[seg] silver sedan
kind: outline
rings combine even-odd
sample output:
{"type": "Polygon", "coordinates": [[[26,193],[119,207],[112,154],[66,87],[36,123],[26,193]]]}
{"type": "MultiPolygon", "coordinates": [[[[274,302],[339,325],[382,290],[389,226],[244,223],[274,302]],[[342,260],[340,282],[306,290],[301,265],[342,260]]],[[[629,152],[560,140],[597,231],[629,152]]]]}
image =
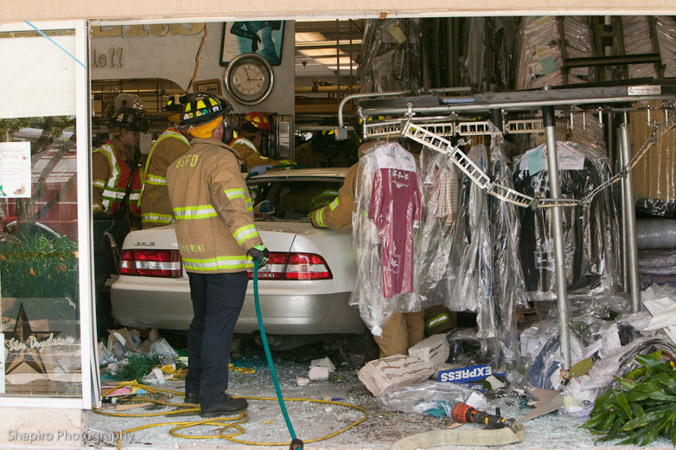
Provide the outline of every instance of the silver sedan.
{"type": "MultiPolygon", "coordinates": [[[[269,263],[259,271],[259,299],[266,332],[271,335],[289,335],[364,334],[365,328],[357,308],[347,305],[355,280],[356,266],[352,250],[350,231],[338,232],[313,228],[307,216],[308,212],[336,194],[344,179],[347,168],[275,170],[247,180],[255,206],[255,224],[265,244],[271,253],[269,263]]],[[[173,226],[129,232],[123,243],[120,274],[111,286],[111,300],[114,319],[121,325],[133,327],[149,327],[176,330],[188,330],[193,315],[188,278],[182,266],[173,226]]],[[[252,334],[258,331],[253,294],[253,283],[250,281],[243,309],[235,328],[236,333],[252,334]]]]}

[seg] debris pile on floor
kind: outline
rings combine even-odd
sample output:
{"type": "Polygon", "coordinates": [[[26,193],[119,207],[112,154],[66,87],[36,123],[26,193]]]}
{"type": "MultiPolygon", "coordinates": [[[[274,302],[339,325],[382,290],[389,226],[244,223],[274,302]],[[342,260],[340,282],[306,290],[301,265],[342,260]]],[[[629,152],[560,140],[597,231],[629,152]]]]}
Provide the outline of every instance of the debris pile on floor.
{"type": "MultiPolygon", "coordinates": [[[[461,328],[433,334],[410,349],[409,354],[375,359],[356,369],[354,374],[375,401],[375,407],[384,414],[402,414],[408,417],[429,417],[444,421],[445,426],[459,426],[453,415],[453,405],[464,404],[484,415],[498,418],[496,424],[519,422],[526,426],[526,436],[532,420],[555,412],[585,422],[585,428],[602,435],[604,441],[619,439],[638,445],[645,445],[662,436],[672,439],[673,428],[669,425],[676,393],[672,388],[676,376],[672,354],[676,356],[676,346],[671,337],[676,322],[671,318],[676,300],[676,289],[666,286],[651,286],[641,294],[648,311],[630,314],[625,299],[598,297],[572,301],[570,307],[570,344],[573,364],[569,371],[564,371],[560,346],[559,323],[552,308],[539,305],[536,309],[539,320],[528,319],[519,336],[521,360],[518,367],[496,365],[495,353],[500,351],[487,339],[478,339],[474,329],[461,328]]],[[[187,360],[154,330],[121,329],[110,330],[107,345],[99,345],[106,402],[117,411],[158,408],[151,401],[159,396],[141,386],[120,386],[112,382],[134,380],[143,385],[164,384],[180,393],[187,360]]],[[[280,366],[283,391],[300,390],[295,395],[302,395],[306,390],[327,388],[350,372],[347,360],[338,369],[329,356],[312,359],[288,373],[280,366]]],[[[336,410],[334,406],[324,405],[322,414],[336,415],[334,423],[350,424],[359,419],[358,414],[336,410]]],[[[252,368],[247,383],[265,383],[252,368]]],[[[249,411],[255,416],[268,408],[263,406],[249,411]]],[[[323,399],[343,401],[341,397],[322,395],[323,399]]],[[[234,352],[238,359],[250,349],[234,352]]],[[[364,396],[356,406],[370,401],[364,396]]],[[[463,428],[479,426],[468,422],[463,428]]]]}
{"type": "Polygon", "coordinates": [[[673,386],[676,379],[676,343],[673,338],[676,325],[676,287],[653,285],[642,293],[643,304],[649,310],[630,314],[626,301],[615,296],[587,298],[570,302],[570,345],[573,366],[564,371],[560,345],[559,322],[552,310],[541,308],[539,321],[530,321],[520,334],[521,362],[519,366],[496,370],[490,343],[462,330],[456,330],[431,336],[410,349],[409,355],[392,356],[371,361],[359,370],[359,379],[384,409],[409,414],[419,414],[451,418],[452,406],[461,402],[479,410],[505,409],[517,405],[520,416],[514,418],[523,422],[554,412],[587,421],[584,427],[604,436],[600,442],[624,438],[622,442],[645,446],[661,435],[676,442],[676,420],[672,419],[676,392],[673,386]]]}
{"type": "Polygon", "coordinates": [[[106,346],[102,341],[98,346],[102,375],[118,381],[135,381],[141,384],[164,384],[167,380],[184,375],[187,359],[180,359],[177,351],[169,344],[167,340],[160,336],[157,329],[143,330],[125,328],[110,330],[106,346]]]}

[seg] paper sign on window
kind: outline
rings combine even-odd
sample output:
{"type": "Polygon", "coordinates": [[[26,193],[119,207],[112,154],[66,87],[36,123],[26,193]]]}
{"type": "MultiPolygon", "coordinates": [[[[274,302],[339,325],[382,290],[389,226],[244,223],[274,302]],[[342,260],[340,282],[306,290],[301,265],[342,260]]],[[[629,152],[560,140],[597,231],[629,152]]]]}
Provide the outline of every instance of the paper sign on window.
{"type": "Polygon", "coordinates": [[[11,198],[31,198],[31,165],[30,142],[2,142],[0,145],[0,197],[11,198]]]}

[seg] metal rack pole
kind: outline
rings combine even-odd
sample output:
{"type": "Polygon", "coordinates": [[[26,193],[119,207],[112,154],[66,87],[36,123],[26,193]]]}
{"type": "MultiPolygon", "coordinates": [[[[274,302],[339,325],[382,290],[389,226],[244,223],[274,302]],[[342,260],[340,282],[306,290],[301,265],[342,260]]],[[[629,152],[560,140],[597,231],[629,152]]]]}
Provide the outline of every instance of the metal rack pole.
{"type": "Polygon", "coordinates": [[[338,124],[340,128],[344,127],[344,123],[343,114],[344,105],[350,101],[358,99],[374,98],[374,96],[389,97],[411,94],[411,91],[392,91],[394,92],[377,93],[379,94],[370,93],[366,93],[354,94],[347,96],[340,101],[338,108],[338,124]]]}
{"type": "MultiPolygon", "coordinates": [[[[633,180],[632,173],[628,171],[622,182],[624,187],[623,216],[626,232],[627,244],[626,249],[628,253],[629,289],[631,300],[632,312],[638,312],[640,308],[640,288],[638,264],[638,255],[635,230],[636,230],[636,223],[634,199],[633,180]]],[[[620,127],[620,140],[622,156],[624,161],[629,161],[631,158],[630,138],[628,113],[623,113],[623,121],[620,127]]]]}
{"type": "MultiPolygon", "coordinates": [[[[622,284],[624,293],[630,293],[629,268],[629,243],[627,233],[627,225],[625,217],[626,205],[626,193],[624,183],[620,183],[619,188],[620,188],[621,210],[621,220],[620,224],[621,230],[621,262],[622,284]]],[[[622,151],[618,151],[617,157],[619,161],[619,167],[625,167],[627,162],[622,151]]],[[[617,131],[617,141],[621,146],[621,131],[618,127],[617,131]]]]}
{"type": "MultiPolygon", "coordinates": [[[[555,258],[555,265],[557,296],[560,330],[560,346],[564,365],[563,369],[568,370],[571,366],[571,360],[567,296],[567,286],[565,272],[565,258],[562,227],[561,206],[554,206],[552,210],[553,234],[555,258]]],[[[556,142],[556,135],[554,111],[553,106],[544,106],[543,111],[543,120],[545,128],[550,193],[550,197],[555,200],[560,199],[560,191],[556,142]]]]}

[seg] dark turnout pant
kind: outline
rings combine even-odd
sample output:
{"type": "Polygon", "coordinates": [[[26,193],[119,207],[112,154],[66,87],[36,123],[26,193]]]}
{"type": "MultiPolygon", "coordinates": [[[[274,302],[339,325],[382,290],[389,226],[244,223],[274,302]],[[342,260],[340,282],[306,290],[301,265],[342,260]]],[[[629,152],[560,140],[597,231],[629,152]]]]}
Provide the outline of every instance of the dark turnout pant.
{"type": "Polygon", "coordinates": [[[244,301],[248,280],[247,272],[204,274],[188,273],[189,277],[194,316],[189,329],[188,344],[189,369],[186,378],[186,393],[199,394],[202,410],[213,408],[225,401],[225,392],[228,386],[228,367],[234,328],[244,301]]]}

